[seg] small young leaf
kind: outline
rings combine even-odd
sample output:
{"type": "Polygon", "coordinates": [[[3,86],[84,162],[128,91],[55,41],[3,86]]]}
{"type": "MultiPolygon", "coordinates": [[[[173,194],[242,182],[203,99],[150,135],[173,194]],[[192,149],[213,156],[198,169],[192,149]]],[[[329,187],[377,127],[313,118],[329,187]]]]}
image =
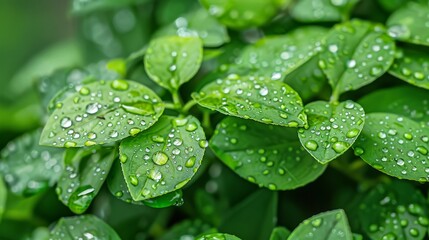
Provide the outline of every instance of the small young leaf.
{"type": "Polygon", "coordinates": [[[408,48],[401,49],[402,53],[401,57],[396,59],[389,71],[392,75],[411,84],[422,88],[429,89],[429,53],[422,51],[416,50],[408,48]]]}
{"type": "Polygon", "coordinates": [[[5,209],[7,197],[7,189],[5,184],[3,180],[3,176],[1,174],[0,177],[0,224],[5,209]]]}
{"type": "Polygon", "coordinates": [[[127,186],[124,176],[122,172],[121,165],[119,161],[115,161],[112,166],[109,175],[107,179],[107,184],[108,188],[112,195],[113,195],[117,198],[125,202],[134,204],[139,205],[143,205],[143,201],[133,201],[133,200],[127,186]]]}
{"type": "Polygon", "coordinates": [[[418,123],[408,118],[399,115],[387,113],[369,113],[366,118],[366,123],[360,136],[353,147],[356,155],[358,155],[366,162],[376,169],[390,175],[398,178],[425,182],[429,181],[429,129],[423,127],[418,123]]]}
{"type": "Polygon", "coordinates": [[[321,213],[310,218],[305,220],[292,232],[288,239],[289,240],[340,240],[338,239],[347,240],[351,240],[353,239],[348,222],[347,217],[343,210],[334,210],[327,212],[321,213]]]}
{"type": "Polygon", "coordinates": [[[272,232],[269,240],[287,240],[287,239],[291,233],[289,230],[284,227],[275,227],[272,232]]]}
{"type": "Polygon", "coordinates": [[[364,126],[365,114],[363,108],[358,104],[349,100],[338,104],[332,104],[322,101],[313,102],[305,106],[310,128],[306,129],[300,128],[298,136],[303,147],[318,161],[323,164],[327,163],[341,155],[353,145],[364,126]]]}
{"type": "Polygon", "coordinates": [[[401,41],[417,44],[429,46],[429,26],[426,24],[429,20],[429,7],[427,3],[421,4],[410,2],[399,9],[392,14],[387,21],[388,32],[391,37],[401,41]]]}
{"type": "Polygon", "coordinates": [[[160,98],[148,88],[135,82],[122,80],[116,80],[114,81],[101,81],[82,86],[78,91],[66,98],[62,102],[58,102],[56,108],[50,117],[42,133],[40,144],[58,147],[78,147],[109,143],[117,141],[127,137],[135,135],[153,125],[157,120],[164,110],[164,106],[160,98]]]}
{"type": "Polygon", "coordinates": [[[344,92],[357,89],[374,81],[388,70],[394,59],[395,47],[394,41],[386,34],[382,26],[359,20],[342,23],[337,25],[331,30],[326,39],[326,48],[320,55],[319,65],[323,70],[327,76],[330,84],[334,90],[334,94],[338,95],[344,92]]]}
{"type": "Polygon", "coordinates": [[[200,235],[203,234],[207,234],[216,233],[216,229],[205,223],[199,219],[195,219],[197,220],[185,220],[176,224],[163,235],[158,239],[161,240],[184,239],[188,238],[192,239],[196,238],[200,235]]]}
{"type": "Polygon", "coordinates": [[[202,236],[200,236],[195,240],[241,240],[241,239],[233,235],[222,233],[212,233],[210,234],[206,234],[202,236]]]}
{"type": "Polygon", "coordinates": [[[176,35],[184,37],[189,36],[194,36],[199,37],[202,39],[204,46],[209,47],[218,47],[230,41],[227,31],[226,27],[220,24],[216,19],[209,15],[205,9],[200,8],[178,18],[172,23],[165,27],[160,29],[156,34],[156,36],[171,35],[176,35]]]}
{"type": "Polygon", "coordinates": [[[292,8],[291,13],[292,17],[299,21],[304,22],[333,22],[343,20],[348,18],[352,9],[359,0],[299,0],[292,8]]]}
{"type": "Polygon", "coordinates": [[[84,239],[97,239],[120,240],[120,238],[114,230],[107,224],[100,219],[95,216],[91,215],[84,215],[80,216],[61,218],[55,226],[51,231],[50,239],[53,240],[84,239]]]}
{"type": "Polygon", "coordinates": [[[368,235],[370,239],[397,239],[418,240],[425,239],[429,222],[427,204],[424,197],[420,191],[407,182],[401,181],[394,181],[388,184],[379,184],[368,193],[364,193],[364,195],[357,212],[357,219],[362,226],[362,230],[368,235]]]}
{"type": "Polygon", "coordinates": [[[417,88],[410,86],[400,86],[397,87],[379,90],[365,96],[358,101],[367,113],[376,112],[387,112],[405,116],[429,128],[429,107],[428,94],[427,90],[417,88]]]}
{"type": "Polygon", "coordinates": [[[302,147],[296,135],[296,129],[287,128],[259,123],[237,118],[228,117],[221,121],[218,125],[214,135],[210,141],[210,145],[218,157],[229,167],[239,175],[249,181],[272,190],[283,190],[294,189],[298,187],[303,186],[314,180],[324,172],[326,166],[321,165],[310,156],[302,147]]]}
{"type": "Polygon", "coordinates": [[[231,75],[226,79],[219,79],[206,85],[199,93],[193,93],[192,96],[201,106],[218,111],[224,114],[253,120],[269,124],[293,127],[302,127],[307,123],[300,96],[290,87],[286,84],[279,81],[273,81],[267,78],[239,77],[236,75],[231,75]]]}
{"type": "Polygon", "coordinates": [[[86,211],[102,186],[110,170],[112,164],[116,157],[116,148],[102,148],[98,146],[88,148],[77,148],[67,149],[64,159],[65,170],[63,172],[57,186],[56,191],[60,200],[66,205],[76,214],[80,214],[86,211]]]}
{"type": "Polygon", "coordinates": [[[153,127],[133,138],[125,139],[120,146],[120,157],[123,171],[127,185],[133,200],[138,201],[152,198],[160,196],[181,188],[193,177],[201,164],[205,149],[209,143],[205,139],[205,135],[201,126],[198,120],[191,116],[184,118],[177,118],[166,116],[161,118],[153,127]]]}
{"type": "Polygon", "coordinates": [[[8,143],[8,145],[1,151],[0,170],[0,174],[4,176],[5,181],[9,187],[10,191],[16,194],[26,196],[31,196],[44,191],[51,187],[56,183],[60,176],[62,168],[62,159],[64,151],[61,149],[56,148],[39,146],[38,142],[40,137],[40,130],[36,130],[26,134],[8,143]]]}
{"type": "Polygon", "coordinates": [[[262,76],[276,80],[283,79],[286,75],[305,63],[321,50],[321,40],[328,32],[325,28],[319,27],[311,26],[297,29],[285,35],[266,37],[261,39],[253,45],[246,47],[236,61],[238,69],[247,69],[250,75],[255,76],[262,76]]]}
{"type": "Polygon", "coordinates": [[[144,62],[147,73],[150,77],[152,79],[161,86],[171,91],[176,91],[180,86],[188,81],[196,74],[200,67],[203,55],[202,41],[197,37],[189,37],[169,36],[155,39],[151,41],[144,58],[144,62]]]}
{"type": "Polygon", "coordinates": [[[201,4],[206,8],[211,15],[215,17],[223,24],[231,28],[240,29],[255,27],[263,25],[272,19],[281,8],[285,7],[291,0],[263,0],[265,1],[257,0],[238,1],[222,0],[200,0],[201,4]]]}

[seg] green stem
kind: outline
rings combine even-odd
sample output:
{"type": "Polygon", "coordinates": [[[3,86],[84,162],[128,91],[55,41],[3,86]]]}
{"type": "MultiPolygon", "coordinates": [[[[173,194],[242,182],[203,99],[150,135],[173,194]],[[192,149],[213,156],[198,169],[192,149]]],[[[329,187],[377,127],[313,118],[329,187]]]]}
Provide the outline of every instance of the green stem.
{"type": "Polygon", "coordinates": [[[330,103],[337,103],[339,99],[339,95],[340,95],[338,88],[335,88],[332,93],[331,97],[330,98],[330,103]]]}
{"type": "Polygon", "coordinates": [[[211,136],[213,132],[213,130],[211,126],[210,114],[212,114],[208,111],[203,111],[202,116],[202,125],[205,131],[206,135],[207,136],[211,136]]]}
{"type": "Polygon", "coordinates": [[[192,99],[190,100],[183,106],[182,111],[184,113],[188,113],[191,108],[197,103],[195,100],[192,99]]]}
{"type": "Polygon", "coordinates": [[[178,108],[176,104],[172,103],[165,102],[164,105],[166,109],[178,110],[178,108]]]}
{"type": "Polygon", "coordinates": [[[173,102],[176,106],[178,108],[182,108],[183,106],[183,102],[179,94],[178,90],[175,90],[171,92],[172,96],[173,102]]]}

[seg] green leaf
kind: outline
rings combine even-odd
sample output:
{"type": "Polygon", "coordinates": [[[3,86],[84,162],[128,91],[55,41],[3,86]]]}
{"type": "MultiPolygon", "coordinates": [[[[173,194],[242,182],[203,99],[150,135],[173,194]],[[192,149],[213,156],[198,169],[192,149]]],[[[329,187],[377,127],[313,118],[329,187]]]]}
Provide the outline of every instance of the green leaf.
{"type": "Polygon", "coordinates": [[[395,61],[391,68],[390,67],[389,73],[398,78],[407,82],[411,84],[422,88],[429,89],[429,53],[419,50],[415,50],[411,48],[403,48],[402,51],[401,57],[395,59],[395,61]]]}
{"type": "Polygon", "coordinates": [[[272,232],[269,240],[287,240],[287,239],[291,233],[289,230],[284,227],[275,227],[272,232]]]}
{"type": "Polygon", "coordinates": [[[300,128],[298,136],[303,147],[318,161],[323,164],[327,163],[341,155],[350,148],[357,138],[364,127],[365,113],[362,107],[358,104],[349,100],[341,103],[331,103],[320,101],[313,102],[305,106],[310,128],[306,129],[300,128]]]}
{"type": "Polygon", "coordinates": [[[386,34],[384,29],[381,25],[359,20],[342,23],[337,25],[331,30],[326,39],[326,48],[320,55],[319,65],[323,70],[327,76],[336,96],[344,92],[357,89],[374,81],[389,69],[394,60],[395,46],[394,41],[386,34]]]}
{"type": "Polygon", "coordinates": [[[409,2],[411,1],[409,0],[378,0],[378,2],[381,6],[382,7],[386,10],[390,12],[392,12],[398,9],[409,2]]]}
{"type": "Polygon", "coordinates": [[[206,234],[195,239],[198,240],[241,240],[241,239],[233,235],[222,233],[213,233],[209,234],[206,234]]]}
{"type": "Polygon", "coordinates": [[[79,90],[66,98],[62,102],[58,102],[56,108],[48,120],[44,129],[40,140],[40,144],[58,147],[74,147],[89,146],[114,142],[120,140],[129,136],[133,136],[153,125],[163,112],[164,106],[161,99],[148,88],[135,82],[122,80],[117,80],[113,81],[101,81],[82,86],[79,90]]]}
{"type": "Polygon", "coordinates": [[[56,190],[60,201],[70,208],[70,210],[77,214],[83,213],[90,205],[92,201],[98,193],[104,182],[110,170],[112,164],[116,157],[116,148],[102,148],[98,146],[87,148],[79,148],[67,149],[64,159],[65,170],[63,172],[58,182],[56,190]]]}
{"type": "Polygon", "coordinates": [[[3,176],[1,174],[0,177],[0,222],[1,224],[2,217],[5,210],[7,197],[7,189],[5,184],[3,180],[3,176]]]}
{"type": "Polygon", "coordinates": [[[318,65],[319,56],[314,56],[308,61],[302,65],[292,72],[285,76],[284,81],[286,83],[298,92],[301,97],[304,101],[312,98],[316,96],[322,89],[327,83],[327,78],[322,70],[318,65]]]}
{"type": "Polygon", "coordinates": [[[357,220],[362,226],[362,230],[372,239],[399,239],[416,240],[425,239],[429,222],[427,204],[424,197],[420,191],[407,182],[401,181],[394,181],[388,184],[380,184],[375,187],[368,193],[364,193],[363,198],[360,203],[357,213],[357,220]]]}
{"type": "Polygon", "coordinates": [[[174,191],[154,198],[143,200],[143,203],[148,206],[154,208],[164,208],[172,206],[181,206],[184,202],[183,197],[182,199],[183,194],[181,189],[179,189],[174,191]]]}
{"type": "Polygon", "coordinates": [[[145,68],[149,77],[161,86],[173,92],[177,90],[181,85],[187,82],[196,74],[200,67],[202,61],[203,55],[202,41],[197,37],[190,37],[169,36],[167,37],[157,38],[151,41],[144,59],[145,68]]]}
{"type": "Polygon", "coordinates": [[[57,70],[50,75],[40,78],[38,85],[39,91],[41,95],[42,105],[51,112],[54,110],[57,103],[62,101],[67,97],[74,93],[76,88],[81,88],[83,84],[87,84],[99,80],[114,80],[119,79],[124,76],[114,69],[108,68],[111,64],[122,60],[112,60],[108,62],[104,61],[87,66],[86,68],[66,68],[57,70]]]}
{"type": "Polygon", "coordinates": [[[135,5],[144,3],[150,1],[148,0],[73,0],[72,3],[72,12],[77,15],[86,14],[97,11],[115,8],[118,8],[130,5],[135,5]]]}
{"type": "Polygon", "coordinates": [[[61,218],[55,226],[51,231],[50,239],[55,240],[71,240],[83,238],[90,239],[120,240],[120,238],[114,230],[107,224],[95,216],[91,215],[82,215],[84,216],[67,217],[61,218]]]}
{"type": "Polygon", "coordinates": [[[286,84],[279,81],[274,81],[264,78],[242,77],[235,75],[231,75],[226,79],[219,79],[206,85],[199,93],[193,93],[192,96],[201,106],[218,111],[224,114],[253,120],[265,123],[293,127],[302,127],[307,123],[300,96],[290,87],[286,84]]]}
{"type": "Polygon", "coordinates": [[[254,192],[232,208],[226,213],[219,227],[219,232],[227,232],[235,235],[243,239],[265,240],[269,238],[272,230],[276,224],[277,219],[278,199],[277,192],[270,191],[265,189],[261,189],[254,192]],[[242,227],[244,222],[246,225],[245,229],[242,227]]]}
{"type": "Polygon", "coordinates": [[[301,146],[296,134],[296,129],[287,128],[276,126],[263,124],[237,118],[227,117],[218,124],[215,133],[210,141],[210,146],[221,160],[236,173],[249,181],[272,190],[288,190],[303,186],[313,181],[324,172],[325,167],[313,159],[301,146]]]}
{"type": "Polygon", "coordinates": [[[429,128],[429,109],[428,94],[427,90],[417,88],[410,86],[399,86],[397,87],[378,90],[365,96],[358,101],[367,113],[376,112],[387,112],[405,116],[429,128]]]}
{"type": "Polygon", "coordinates": [[[12,193],[25,196],[30,196],[44,191],[55,184],[59,178],[62,170],[62,164],[63,150],[55,148],[39,146],[38,142],[40,137],[40,129],[23,135],[12,141],[2,150],[0,164],[0,174],[4,176],[4,179],[12,193]]]}
{"type": "Polygon", "coordinates": [[[398,178],[424,182],[429,181],[429,158],[428,154],[429,138],[429,128],[422,128],[421,124],[400,115],[385,113],[369,113],[366,118],[366,123],[359,138],[353,147],[356,155],[360,156],[362,159],[376,169],[387,174],[398,178]]]}
{"type": "Polygon", "coordinates": [[[231,28],[237,29],[241,29],[260,26],[269,22],[277,13],[281,8],[285,7],[289,4],[290,0],[249,0],[245,1],[235,0],[200,0],[201,4],[206,8],[211,15],[215,17],[223,24],[231,28]]]}
{"type": "Polygon", "coordinates": [[[216,19],[209,15],[205,9],[200,8],[178,18],[172,23],[162,28],[155,34],[156,36],[171,35],[177,35],[183,37],[193,36],[200,37],[205,47],[218,47],[230,41],[226,27],[220,24],[216,19]]]}
{"type": "Polygon", "coordinates": [[[429,8],[428,4],[419,4],[410,2],[399,9],[392,14],[387,21],[388,32],[391,37],[401,41],[417,44],[429,46],[429,28],[426,24],[429,20],[429,8]]]}
{"type": "Polygon", "coordinates": [[[360,0],[300,0],[292,7],[291,12],[292,17],[297,20],[301,22],[333,22],[348,19],[351,12],[353,8],[360,0]]]}
{"type": "Polygon", "coordinates": [[[182,188],[194,175],[201,164],[205,149],[209,143],[205,139],[205,135],[199,122],[195,117],[189,116],[185,118],[176,118],[167,116],[163,116],[153,127],[133,138],[125,139],[120,146],[120,157],[123,171],[127,185],[133,200],[138,201],[157,197],[182,188]]]}
{"type": "Polygon", "coordinates": [[[328,32],[325,28],[313,26],[299,28],[285,35],[264,37],[254,44],[245,48],[240,56],[235,61],[239,69],[245,69],[249,71],[251,76],[262,76],[277,80],[282,79],[289,73],[301,66],[315,55],[321,50],[321,40],[328,32]]]}
{"type": "Polygon", "coordinates": [[[195,238],[202,234],[209,234],[217,232],[214,228],[209,225],[198,219],[194,220],[185,220],[176,224],[167,232],[163,235],[161,236],[159,240],[185,239],[188,238],[194,239],[195,238]]]}
{"type": "Polygon", "coordinates": [[[133,200],[127,186],[124,176],[122,172],[121,165],[119,161],[115,161],[112,166],[109,175],[107,179],[107,185],[111,194],[115,196],[117,198],[127,203],[130,203],[138,205],[143,205],[143,201],[133,201],[133,200]]]}
{"type": "Polygon", "coordinates": [[[347,240],[352,240],[352,233],[351,233],[347,218],[343,210],[340,209],[321,213],[314,216],[308,219],[304,220],[291,234],[287,240],[304,240],[308,239],[315,240],[336,240],[340,239],[347,240]]]}

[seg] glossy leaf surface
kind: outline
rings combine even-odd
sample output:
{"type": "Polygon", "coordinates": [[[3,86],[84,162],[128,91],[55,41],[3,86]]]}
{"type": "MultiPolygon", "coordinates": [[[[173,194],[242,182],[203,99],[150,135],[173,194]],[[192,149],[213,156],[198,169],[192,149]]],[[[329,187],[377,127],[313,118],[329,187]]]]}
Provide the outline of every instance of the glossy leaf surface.
{"type": "Polygon", "coordinates": [[[304,22],[333,22],[342,20],[347,19],[349,15],[355,4],[359,2],[359,0],[299,0],[292,8],[291,13],[292,17],[299,21],[304,22]]]}
{"type": "Polygon", "coordinates": [[[402,54],[400,58],[397,58],[389,71],[389,73],[411,84],[422,88],[429,89],[429,53],[422,51],[404,48],[400,50],[402,50],[402,54]]]}

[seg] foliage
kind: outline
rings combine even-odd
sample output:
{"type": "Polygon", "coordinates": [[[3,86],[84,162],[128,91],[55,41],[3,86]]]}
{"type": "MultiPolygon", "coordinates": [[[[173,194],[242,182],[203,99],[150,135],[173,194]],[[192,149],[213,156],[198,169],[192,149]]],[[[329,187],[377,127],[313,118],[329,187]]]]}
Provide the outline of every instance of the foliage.
{"type": "MultiPolygon", "coordinates": [[[[17,137],[2,146],[0,162],[0,239],[198,239],[202,240],[233,239],[275,240],[328,239],[428,239],[429,207],[425,194],[429,180],[429,2],[422,0],[230,0],[119,0],[72,0],[71,13],[76,20],[82,52],[77,44],[64,44],[51,49],[49,54],[38,56],[18,74],[21,83],[37,95],[37,112],[38,124],[31,118],[11,129],[17,137]],[[69,62],[75,64],[51,72],[59,56],[66,52],[76,53],[69,62]],[[33,128],[19,136],[21,125],[33,128]]],[[[4,110],[5,116],[13,120],[17,113],[4,110]]],[[[13,124],[0,121],[0,129],[13,124]]]]}

